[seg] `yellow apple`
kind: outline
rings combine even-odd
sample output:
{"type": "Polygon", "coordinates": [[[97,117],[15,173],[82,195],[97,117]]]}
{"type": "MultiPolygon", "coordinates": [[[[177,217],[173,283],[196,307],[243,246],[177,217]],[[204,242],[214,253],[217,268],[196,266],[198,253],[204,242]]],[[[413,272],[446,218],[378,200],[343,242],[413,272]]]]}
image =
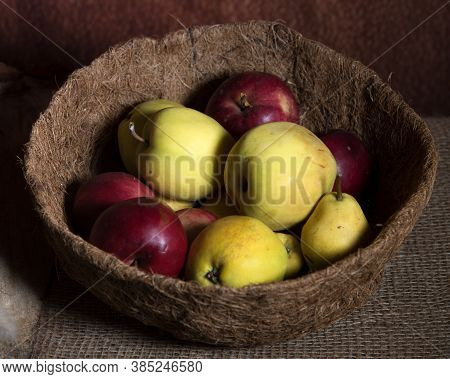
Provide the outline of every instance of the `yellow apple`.
{"type": "Polygon", "coordinates": [[[163,197],[156,193],[155,194],[155,199],[156,199],[164,203],[170,207],[174,212],[185,209],[192,208],[194,204],[193,203],[193,202],[177,200],[175,199],[168,199],[163,197]]]}
{"type": "Polygon", "coordinates": [[[238,288],[246,285],[281,281],[285,275],[288,259],[288,255],[282,242],[272,230],[259,220],[245,216],[229,216],[217,220],[205,228],[195,239],[189,251],[186,267],[186,278],[197,282],[203,286],[209,286],[215,284],[220,284],[231,287],[238,288]]]}
{"type": "Polygon", "coordinates": [[[133,137],[129,129],[130,122],[134,122],[134,128],[137,135],[141,136],[144,125],[147,121],[150,115],[163,109],[171,107],[184,107],[181,104],[163,99],[157,99],[155,100],[147,101],[140,104],[133,108],[122,121],[119,125],[118,130],[118,141],[119,151],[124,165],[128,172],[138,177],[137,157],[140,151],[142,151],[144,147],[137,139],[133,137]]]}
{"type": "Polygon", "coordinates": [[[231,150],[226,162],[225,173],[225,183],[227,192],[237,205],[240,213],[261,220],[273,230],[281,230],[286,229],[298,223],[306,218],[322,195],[332,189],[336,176],[336,163],[332,154],[322,141],[305,127],[290,122],[275,122],[261,125],[249,131],[241,137],[231,150]]]}
{"type": "Polygon", "coordinates": [[[201,206],[200,208],[208,211],[220,218],[233,215],[237,215],[239,214],[235,206],[231,203],[231,199],[227,195],[224,189],[222,189],[219,194],[216,195],[209,199],[203,200],[201,202],[201,206]]]}
{"type": "Polygon", "coordinates": [[[288,261],[285,276],[286,279],[295,277],[299,273],[303,266],[303,258],[299,239],[294,236],[290,234],[276,233],[276,234],[282,242],[287,252],[288,256],[288,261]]]}
{"type": "Polygon", "coordinates": [[[145,123],[142,134],[144,140],[142,149],[139,155],[139,170],[140,176],[152,184],[155,190],[165,198],[187,201],[193,201],[207,196],[223,182],[223,165],[224,159],[235,141],[224,128],[213,119],[198,111],[182,107],[171,107],[159,111],[151,115],[149,120],[145,123]]]}

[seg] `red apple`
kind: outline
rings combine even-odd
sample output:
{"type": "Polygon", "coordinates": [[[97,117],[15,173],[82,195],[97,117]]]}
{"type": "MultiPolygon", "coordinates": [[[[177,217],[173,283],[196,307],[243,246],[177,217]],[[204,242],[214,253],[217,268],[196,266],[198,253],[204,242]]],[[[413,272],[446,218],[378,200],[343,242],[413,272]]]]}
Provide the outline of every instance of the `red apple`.
{"type": "Polygon", "coordinates": [[[189,244],[193,242],[197,235],[208,225],[218,219],[218,217],[211,213],[205,210],[198,208],[190,208],[177,211],[176,213],[180,220],[187,235],[188,240],[189,244]]]}
{"type": "Polygon", "coordinates": [[[368,183],[372,166],[372,161],[370,156],[362,142],[357,136],[352,133],[340,130],[333,130],[320,137],[332,153],[336,161],[338,174],[341,178],[342,191],[356,197],[360,195],[368,183]]]}
{"type": "Polygon", "coordinates": [[[206,108],[206,114],[210,116],[220,123],[231,135],[237,139],[247,131],[252,128],[266,123],[280,121],[286,121],[298,123],[299,119],[299,110],[295,98],[290,89],[281,79],[274,75],[261,72],[246,72],[231,77],[219,86],[210,99],[206,108]]]}
{"type": "Polygon", "coordinates": [[[89,240],[92,244],[105,251],[112,254],[128,265],[134,265],[146,272],[175,277],[179,275],[183,267],[187,251],[187,241],[186,234],[180,221],[177,216],[167,205],[150,198],[138,198],[117,203],[106,210],[99,216],[92,229],[89,240]]]}
{"type": "Polygon", "coordinates": [[[122,172],[108,172],[97,175],[81,185],[76,194],[73,206],[73,220],[75,225],[78,230],[84,233],[88,233],[100,213],[115,203],[134,198],[143,197],[148,197],[152,198],[154,195],[152,190],[133,176],[122,172]]]}

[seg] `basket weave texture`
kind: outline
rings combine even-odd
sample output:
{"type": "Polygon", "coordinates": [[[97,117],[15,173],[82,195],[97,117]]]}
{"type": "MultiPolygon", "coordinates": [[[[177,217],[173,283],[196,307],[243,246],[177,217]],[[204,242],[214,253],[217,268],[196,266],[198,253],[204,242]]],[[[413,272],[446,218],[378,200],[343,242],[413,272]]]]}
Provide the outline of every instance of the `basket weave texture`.
{"type": "Polygon", "coordinates": [[[27,147],[25,164],[26,178],[61,265],[70,276],[114,308],[149,325],[156,326],[181,339],[224,345],[245,346],[287,340],[324,327],[365,303],[380,283],[385,264],[411,230],[430,197],[436,171],[437,157],[432,137],[426,125],[402,99],[370,69],[323,46],[278,23],[256,21],[247,23],[198,27],[173,33],[160,40],[147,38],[135,39],[108,51],[88,66],[73,73],[35,124],[27,147]],[[301,123],[315,132],[336,128],[352,131],[361,137],[377,163],[369,221],[381,225],[373,242],[326,269],[291,280],[236,289],[217,286],[202,288],[193,283],[157,275],[149,275],[125,264],[96,248],[71,231],[67,209],[71,191],[77,183],[98,172],[113,167],[118,156],[112,143],[119,119],[135,104],[151,98],[167,98],[202,110],[209,96],[220,81],[231,74],[251,70],[271,72],[287,81],[301,106],[301,123]]]}

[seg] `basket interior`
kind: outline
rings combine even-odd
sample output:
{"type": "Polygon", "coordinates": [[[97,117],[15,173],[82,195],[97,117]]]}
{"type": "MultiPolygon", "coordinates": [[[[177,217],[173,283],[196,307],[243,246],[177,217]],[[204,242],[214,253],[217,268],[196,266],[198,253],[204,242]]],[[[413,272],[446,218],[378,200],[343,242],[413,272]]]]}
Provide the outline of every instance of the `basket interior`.
{"type": "Polygon", "coordinates": [[[427,148],[413,122],[403,112],[405,105],[371,70],[320,45],[304,38],[282,25],[270,23],[250,23],[218,27],[205,27],[177,32],[160,41],[137,39],[115,48],[96,60],[88,67],[75,72],[55,97],[49,110],[43,115],[34,132],[34,139],[42,142],[31,144],[29,153],[41,158],[32,164],[32,186],[39,186],[38,203],[46,205],[44,211],[57,224],[70,225],[68,212],[73,194],[79,183],[87,177],[102,171],[123,170],[117,149],[116,130],[119,121],[132,106],[147,99],[166,98],[203,111],[210,95],[219,84],[231,74],[250,70],[271,72],[284,79],[296,95],[301,111],[301,123],[316,133],[332,129],[345,129],[356,133],[361,137],[376,162],[376,170],[370,190],[369,222],[383,224],[400,209],[417,190],[426,172],[427,148]],[[39,126],[43,124],[52,125],[51,129],[39,126]]]}

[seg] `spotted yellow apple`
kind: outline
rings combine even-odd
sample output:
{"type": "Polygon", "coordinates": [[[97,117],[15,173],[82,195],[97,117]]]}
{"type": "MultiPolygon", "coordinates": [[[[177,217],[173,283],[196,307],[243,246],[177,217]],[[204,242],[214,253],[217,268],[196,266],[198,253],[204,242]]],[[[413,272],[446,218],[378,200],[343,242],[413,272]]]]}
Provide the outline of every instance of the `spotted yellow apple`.
{"type": "Polygon", "coordinates": [[[234,142],[229,133],[218,123],[210,117],[193,109],[182,107],[170,107],[152,114],[144,126],[142,132],[143,145],[139,152],[139,173],[142,178],[151,183],[156,191],[165,198],[187,201],[194,201],[207,196],[223,183],[223,167],[226,157],[234,142]]]}
{"type": "Polygon", "coordinates": [[[197,282],[203,286],[210,286],[216,284],[237,288],[252,284],[266,283],[280,281],[284,278],[288,260],[288,255],[283,244],[276,234],[262,222],[257,219],[245,216],[228,216],[215,221],[204,229],[193,242],[189,251],[186,267],[186,278],[197,282]]]}
{"type": "Polygon", "coordinates": [[[142,135],[144,125],[152,114],[166,108],[173,107],[184,107],[180,104],[166,99],[156,99],[141,103],[134,107],[120,123],[118,129],[118,145],[123,164],[128,172],[134,176],[138,176],[137,158],[140,152],[144,147],[132,134],[129,128],[131,121],[134,126],[134,131],[138,136],[142,135]]]}
{"type": "Polygon", "coordinates": [[[225,173],[225,184],[227,192],[237,205],[240,214],[254,217],[262,221],[273,230],[280,230],[287,229],[300,222],[306,218],[322,195],[332,189],[336,176],[336,162],[332,154],[325,144],[309,130],[302,126],[288,122],[275,122],[261,125],[249,131],[241,137],[231,150],[226,162],[225,173]]]}

